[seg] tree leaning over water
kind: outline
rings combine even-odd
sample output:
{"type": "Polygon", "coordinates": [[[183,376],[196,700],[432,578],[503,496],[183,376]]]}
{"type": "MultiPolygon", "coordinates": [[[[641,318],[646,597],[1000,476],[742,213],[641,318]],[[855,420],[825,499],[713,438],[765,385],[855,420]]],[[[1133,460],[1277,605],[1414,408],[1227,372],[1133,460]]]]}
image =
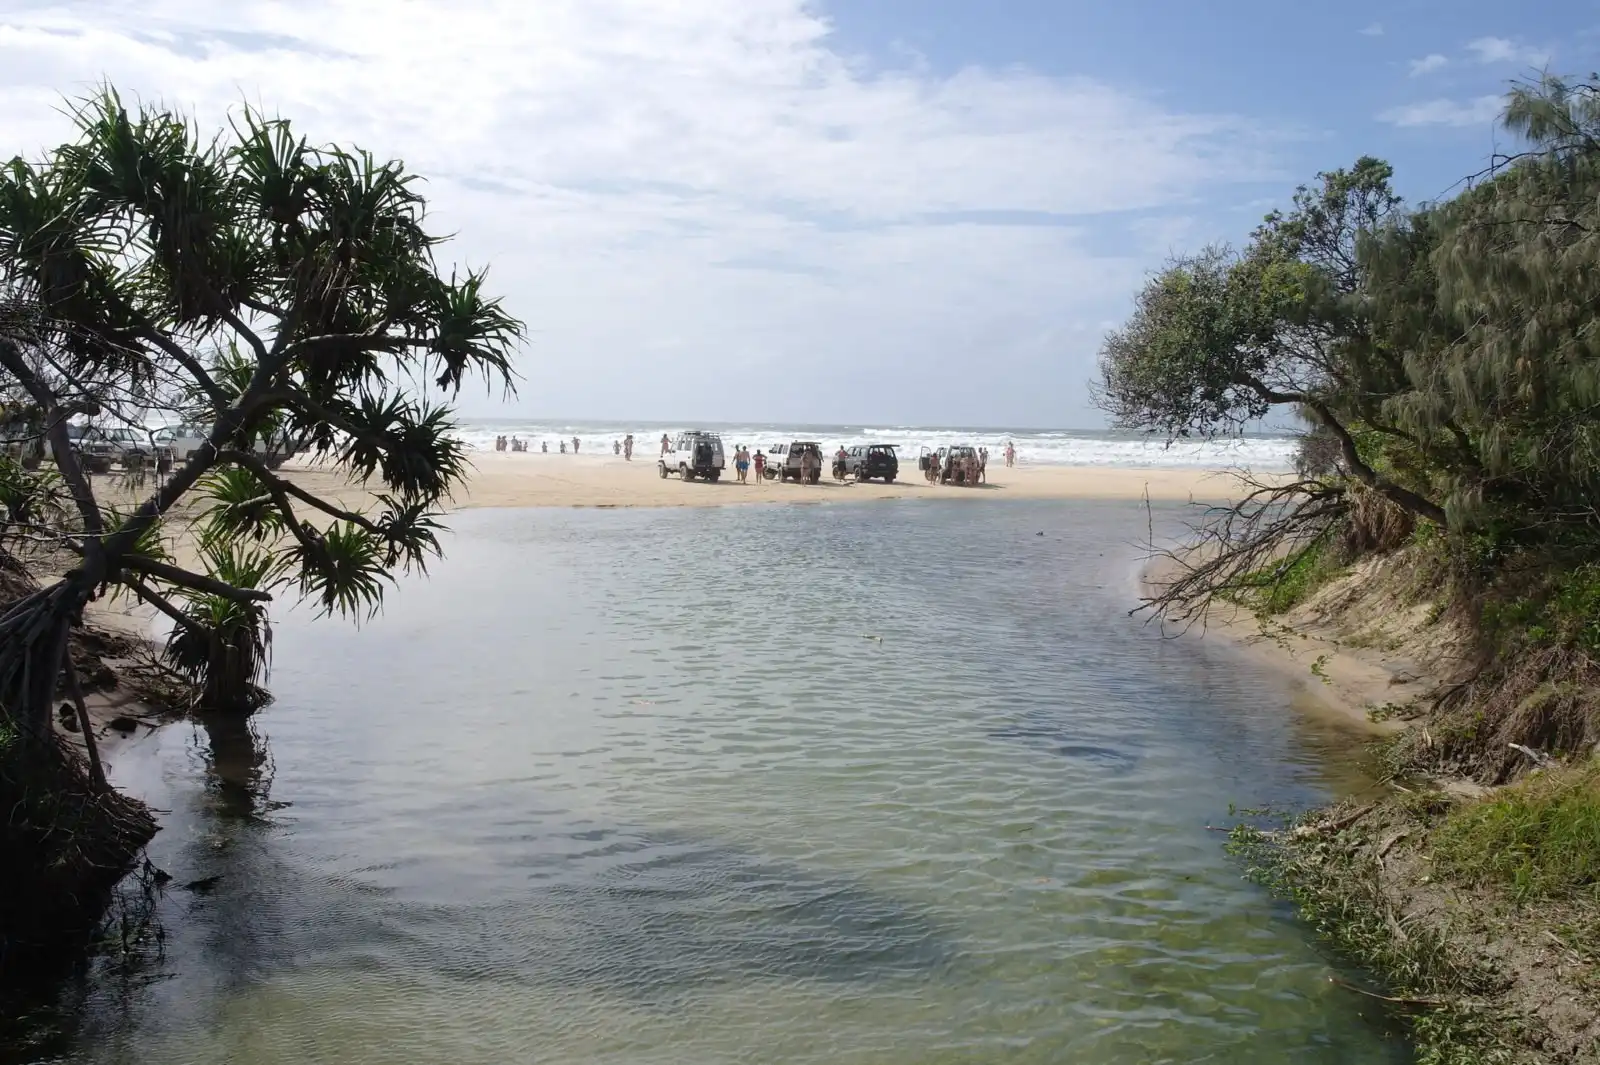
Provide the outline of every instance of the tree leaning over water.
{"type": "Polygon", "coordinates": [[[1560,566],[1600,560],[1600,330],[1600,83],[1547,77],[1509,92],[1501,122],[1527,149],[1501,159],[1450,200],[1408,209],[1391,190],[1389,164],[1367,157],[1298,191],[1290,211],[1269,215],[1242,250],[1213,248],[1176,260],[1146,284],[1127,324],[1107,336],[1097,397],[1116,424],[1176,437],[1228,435],[1266,416],[1298,416],[1308,424],[1297,478],[1255,481],[1242,504],[1209,515],[1198,530],[1207,548],[1155,606],[1202,609],[1214,594],[1250,592],[1281,579],[1299,561],[1334,546],[1356,550],[1397,546],[1419,526],[1438,530],[1459,561],[1491,560],[1533,547],[1561,554],[1560,566]]]}
{"type": "MultiPolygon", "coordinates": [[[[6,509],[0,531],[20,544],[68,552],[74,561],[61,581],[15,597],[0,619],[0,782],[20,789],[9,832],[39,836],[4,840],[10,858],[46,860],[41,840],[63,836],[42,797],[80,777],[53,734],[53,698],[74,686],[67,642],[89,602],[107,594],[129,595],[160,610],[174,625],[168,656],[197,682],[202,704],[238,713],[256,708],[266,648],[265,605],[280,593],[308,597],[325,612],[359,619],[380,609],[386,584],[439,554],[439,516],[466,469],[464,447],[452,437],[448,401],[473,377],[510,391],[512,354],[524,330],[484,289],[484,273],[441,270],[415,175],[362,151],[310,146],[287,123],[246,109],[217,137],[204,137],[186,116],[155,105],[130,109],[109,88],[75,108],[78,138],[33,163],[17,157],[0,171],[0,420],[43,433],[48,468],[36,471],[1,456],[6,509]],[[207,426],[204,444],[134,502],[110,506],[71,446],[69,419],[140,428],[152,410],[207,426]],[[310,455],[373,492],[377,505],[354,511],[269,467],[255,447],[266,435],[294,439],[310,455]],[[163,524],[180,503],[199,513],[200,565],[181,565],[164,551],[163,524]]],[[[96,832],[96,799],[77,797],[65,835],[96,832]]]]}

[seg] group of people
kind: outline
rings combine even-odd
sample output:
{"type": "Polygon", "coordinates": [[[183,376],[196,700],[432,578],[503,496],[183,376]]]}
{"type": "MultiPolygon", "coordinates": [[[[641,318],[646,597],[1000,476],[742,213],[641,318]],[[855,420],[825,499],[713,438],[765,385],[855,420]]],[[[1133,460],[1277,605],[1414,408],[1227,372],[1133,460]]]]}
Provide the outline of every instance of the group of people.
{"type": "MultiPolygon", "coordinates": [[[[988,448],[981,447],[962,456],[956,456],[953,450],[945,452],[942,462],[937,461],[937,455],[930,457],[924,472],[928,483],[955,482],[970,486],[986,482],[986,469],[988,458],[988,448]]],[[[1008,442],[1007,449],[1007,466],[1011,465],[1014,452],[1008,442]]]]}
{"type": "MultiPolygon", "coordinates": [[[[494,448],[496,452],[526,452],[530,449],[528,442],[522,440],[518,437],[501,435],[496,437],[494,448]]],[[[575,435],[571,440],[571,449],[573,454],[578,454],[581,442],[575,435]]],[[[563,439],[559,444],[559,453],[567,454],[567,442],[563,439]]],[[[549,450],[548,441],[540,441],[540,451],[547,454],[549,450]]],[[[631,460],[632,436],[627,437],[628,456],[631,460]]],[[[623,444],[616,443],[616,449],[620,452],[623,444]]]]}
{"type": "Polygon", "coordinates": [[[737,483],[748,483],[750,474],[753,468],[758,482],[764,481],[767,459],[763,452],[758,448],[753,457],[746,445],[738,444],[733,453],[733,460],[737,483]]]}

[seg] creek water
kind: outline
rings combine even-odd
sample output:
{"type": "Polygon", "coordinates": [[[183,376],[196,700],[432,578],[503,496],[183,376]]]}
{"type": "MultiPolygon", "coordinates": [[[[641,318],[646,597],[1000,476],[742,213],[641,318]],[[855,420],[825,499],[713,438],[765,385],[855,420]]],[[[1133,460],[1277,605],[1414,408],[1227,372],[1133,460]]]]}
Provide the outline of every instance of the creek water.
{"type": "Polygon", "coordinates": [[[159,903],[163,948],[133,971],[103,964],[74,991],[59,1060],[90,1063],[507,1063],[1377,1062],[1406,1060],[1367,1001],[1329,982],[1333,969],[1286,910],[1248,882],[1222,848],[1231,807],[1323,801],[1358,782],[1356,737],[1290,708],[1283,682],[1214,640],[1168,640],[1128,616],[1146,517],[1137,504],[905,502],[888,504],[639,511],[482,511],[460,514],[430,580],[403,580],[381,617],[357,629],[296,610],[277,620],[271,686],[278,700],[245,732],[176,725],[141,740],[115,766],[120,780],[168,812],[150,857],[175,877],[159,903]]]}

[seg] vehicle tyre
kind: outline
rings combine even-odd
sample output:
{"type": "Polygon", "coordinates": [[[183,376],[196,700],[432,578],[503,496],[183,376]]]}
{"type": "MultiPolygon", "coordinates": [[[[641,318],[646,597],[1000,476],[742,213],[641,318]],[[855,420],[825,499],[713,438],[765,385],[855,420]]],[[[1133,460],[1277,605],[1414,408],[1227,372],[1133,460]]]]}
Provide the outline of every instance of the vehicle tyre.
{"type": "Polygon", "coordinates": [[[713,469],[707,475],[707,479],[713,483],[719,482],[721,471],[713,469]]]}
{"type": "Polygon", "coordinates": [[[896,476],[891,474],[884,477],[883,479],[885,484],[892,484],[896,481],[896,476]]]}
{"type": "Polygon", "coordinates": [[[694,480],[694,472],[685,464],[680,466],[680,477],[682,481],[687,482],[694,480]]]}
{"type": "Polygon", "coordinates": [[[660,479],[666,479],[668,476],[667,468],[664,462],[658,462],[658,468],[660,479]]]}

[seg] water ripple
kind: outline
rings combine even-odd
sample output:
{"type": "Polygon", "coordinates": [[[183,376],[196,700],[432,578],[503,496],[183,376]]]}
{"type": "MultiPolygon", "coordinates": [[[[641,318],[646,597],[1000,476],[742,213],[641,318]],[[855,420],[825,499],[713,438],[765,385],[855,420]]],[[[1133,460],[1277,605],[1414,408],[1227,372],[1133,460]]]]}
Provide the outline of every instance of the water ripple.
{"type": "Polygon", "coordinates": [[[1403,1059],[1327,979],[1329,965],[1225,857],[1205,827],[1238,802],[1326,795],[1320,754],[1338,744],[1285,713],[1283,694],[1210,645],[1163,641],[1124,615],[1133,557],[1116,540],[1144,517],[1126,506],[908,504],[870,507],[738,508],[689,513],[467,513],[434,580],[402,587],[385,617],[359,633],[288,617],[277,628],[276,705],[260,719],[278,767],[272,797],[293,802],[271,825],[232,825],[221,849],[182,735],[163,737],[173,819],[156,843],[158,861],[184,876],[222,875],[217,892],[170,919],[165,980],[131,996],[104,983],[90,1000],[75,1060],[381,1061],[724,1062],[1365,1062],[1403,1059]]]}

